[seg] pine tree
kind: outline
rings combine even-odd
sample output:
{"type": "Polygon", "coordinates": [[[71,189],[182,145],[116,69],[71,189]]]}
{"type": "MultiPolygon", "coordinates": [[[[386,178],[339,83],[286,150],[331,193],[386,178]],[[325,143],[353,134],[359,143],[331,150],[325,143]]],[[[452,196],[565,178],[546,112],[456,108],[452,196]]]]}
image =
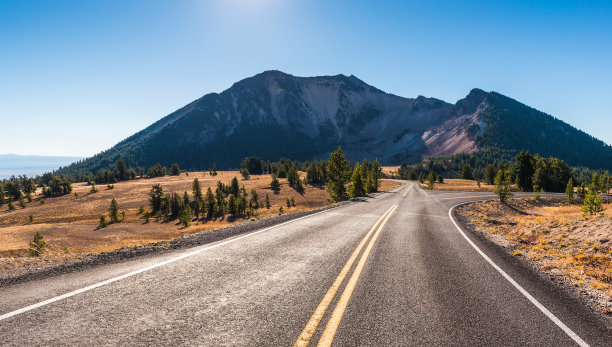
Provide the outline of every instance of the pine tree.
{"type": "Polygon", "coordinates": [[[252,189],[250,195],[251,193],[251,197],[250,202],[256,207],[254,208],[259,208],[259,204],[258,195],[257,191],[254,189],[252,189]]]}
{"type": "Polygon", "coordinates": [[[234,177],[231,182],[230,187],[230,191],[229,189],[230,194],[235,195],[233,196],[238,196],[239,190],[240,189],[238,179],[235,177],[234,177]]]}
{"type": "Polygon", "coordinates": [[[238,209],[235,195],[231,194],[233,195],[230,195],[228,203],[228,211],[230,215],[232,218],[236,218],[238,215],[238,209]]]}
{"type": "Polygon", "coordinates": [[[605,171],[601,178],[601,185],[602,191],[607,197],[607,202],[609,205],[610,201],[610,193],[609,193],[612,184],[610,175],[608,171],[605,171]]]}
{"type": "Polygon", "coordinates": [[[425,180],[425,176],[423,172],[421,172],[418,177],[418,180],[420,184],[423,184],[425,180]]]}
{"type": "Polygon", "coordinates": [[[179,213],[179,220],[182,225],[186,228],[186,227],[190,226],[192,218],[192,212],[189,204],[183,204],[179,213]]]}
{"type": "Polygon", "coordinates": [[[533,191],[533,184],[532,179],[534,175],[535,171],[535,159],[528,153],[530,152],[522,151],[515,157],[515,162],[514,171],[516,174],[516,178],[518,187],[523,191],[533,191]]]}
{"type": "Polygon", "coordinates": [[[171,165],[170,174],[171,175],[176,176],[180,175],[181,171],[179,165],[176,163],[175,163],[171,165]]]}
{"type": "Polygon", "coordinates": [[[435,181],[435,173],[434,175],[433,171],[429,171],[428,178],[428,189],[432,190],[434,189],[435,181]]]}
{"type": "Polygon", "coordinates": [[[599,176],[597,172],[595,172],[592,177],[592,178],[591,182],[589,186],[589,190],[592,190],[597,193],[601,192],[602,190],[600,186],[600,181],[599,176]]]}
{"type": "Polygon", "coordinates": [[[195,200],[196,199],[202,199],[203,197],[202,193],[201,186],[198,179],[196,177],[193,181],[192,186],[192,192],[195,200]]]}
{"type": "Polygon", "coordinates": [[[290,208],[291,206],[291,201],[287,196],[286,200],[286,204],[287,208],[290,208]]]}
{"type": "Polygon", "coordinates": [[[104,215],[101,215],[99,219],[99,224],[98,228],[104,228],[109,224],[106,221],[106,219],[104,215]]]}
{"type": "Polygon", "coordinates": [[[587,191],[585,187],[584,182],[578,187],[577,192],[578,196],[582,199],[584,199],[586,197],[587,191]]]}
{"type": "Polygon", "coordinates": [[[217,172],[216,163],[213,163],[213,165],[209,172],[211,176],[216,176],[217,174],[217,172]]]}
{"type": "Polygon", "coordinates": [[[599,196],[598,191],[591,187],[588,191],[584,199],[582,208],[584,217],[591,216],[602,212],[605,210],[603,207],[601,198],[599,196]]]}
{"type": "Polygon", "coordinates": [[[347,196],[346,191],[346,185],[348,182],[350,172],[348,163],[344,155],[340,146],[331,155],[327,163],[326,168],[328,180],[325,185],[326,189],[328,192],[332,201],[335,202],[346,200],[347,196]]]}
{"type": "Polygon", "coordinates": [[[158,212],[161,208],[162,207],[163,189],[159,184],[152,186],[151,190],[149,193],[149,204],[151,208],[152,213],[154,214],[158,212]]]}
{"type": "Polygon", "coordinates": [[[270,201],[269,196],[270,195],[266,194],[265,203],[266,208],[269,209],[270,209],[271,205],[270,201]]]}
{"type": "Polygon", "coordinates": [[[491,164],[490,164],[485,167],[485,169],[484,174],[486,183],[487,185],[491,185],[495,184],[496,171],[494,166],[491,164]]]}
{"type": "Polygon", "coordinates": [[[276,191],[280,189],[280,183],[276,175],[273,175],[273,178],[270,184],[271,189],[276,191]]]}
{"type": "Polygon", "coordinates": [[[207,189],[206,198],[206,219],[210,219],[215,215],[216,205],[215,197],[213,193],[211,188],[210,187],[207,189]]]}
{"type": "Polygon", "coordinates": [[[571,177],[570,180],[568,182],[566,189],[566,193],[567,199],[570,204],[573,204],[574,202],[574,193],[573,180],[571,177]]]}
{"type": "Polygon", "coordinates": [[[362,175],[362,171],[360,166],[357,162],[353,168],[353,172],[351,176],[351,181],[350,192],[351,198],[361,197],[365,195],[365,191],[364,182],[362,175]]]}
{"type": "Polygon", "coordinates": [[[118,159],[115,165],[115,177],[119,180],[126,180],[128,177],[128,170],[126,166],[126,165],[122,159],[118,159]]]}
{"type": "Polygon", "coordinates": [[[513,194],[510,189],[511,183],[510,176],[505,169],[499,169],[496,175],[495,182],[496,187],[495,188],[494,193],[498,195],[500,199],[501,203],[505,203],[507,199],[514,195],[513,194]]]}
{"type": "Polygon", "coordinates": [[[473,171],[470,165],[468,164],[464,164],[462,169],[461,178],[464,179],[469,180],[473,180],[473,171]]]}
{"type": "Polygon", "coordinates": [[[291,197],[290,201],[292,206],[296,207],[294,206],[296,206],[295,202],[295,198],[293,197],[291,197]]]}
{"type": "Polygon", "coordinates": [[[118,204],[115,198],[114,197],[111,201],[109,209],[109,214],[111,223],[117,223],[119,220],[118,214],[119,212],[118,204]]]}
{"type": "Polygon", "coordinates": [[[34,235],[33,241],[29,243],[30,248],[29,252],[31,256],[41,256],[42,254],[46,249],[46,243],[44,240],[43,236],[38,232],[34,235]]]}
{"type": "Polygon", "coordinates": [[[241,174],[244,180],[249,180],[250,178],[250,174],[247,168],[242,168],[240,171],[241,174]]]}

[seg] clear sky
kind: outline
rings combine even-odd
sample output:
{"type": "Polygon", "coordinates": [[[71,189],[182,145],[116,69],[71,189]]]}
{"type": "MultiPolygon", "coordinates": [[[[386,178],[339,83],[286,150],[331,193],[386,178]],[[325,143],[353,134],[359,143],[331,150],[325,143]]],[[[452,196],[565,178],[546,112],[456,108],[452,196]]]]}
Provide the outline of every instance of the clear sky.
{"type": "Polygon", "coordinates": [[[0,153],[89,156],[107,148],[202,95],[227,89],[234,82],[266,70],[275,69],[300,76],[352,74],[384,91],[407,97],[430,96],[454,103],[475,87],[504,94],[563,120],[607,142],[612,144],[612,1],[452,1],[202,0],[56,1],[0,0],[0,153]]]}

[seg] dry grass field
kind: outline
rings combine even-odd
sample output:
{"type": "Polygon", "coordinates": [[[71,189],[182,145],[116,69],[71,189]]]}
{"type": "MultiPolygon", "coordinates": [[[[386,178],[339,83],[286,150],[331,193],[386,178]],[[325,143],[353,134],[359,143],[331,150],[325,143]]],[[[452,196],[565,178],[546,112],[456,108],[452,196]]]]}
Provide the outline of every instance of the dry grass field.
{"type": "MultiPolygon", "coordinates": [[[[289,186],[286,179],[280,179],[281,187],[277,194],[269,187],[271,175],[252,175],[249,180],[242,180],[238,171],[230,171],[211,176],[206,172],[192,172],[178,176],[151,178],[115,183],[113,189],[108,189],[106,185],[97,185],[98,192],[90,193],[90,187],[83,183],[73,184],[72,194],[54,198],[46,198],[41,205],[40,189],[34,199],[23,208],[19,207],[13,211],[7,211],[7,205],[0,207],[0,271],[6,269],[44,262],[70,259],[81,256],[173,239],[186,235],[216,229],[231,224],[227,219],[206,220],[194,221],[190,227],[184,228],[178,224],[178,220],[167,222],[156,222],[152,216],[148,224],[138,212],[140,206],[149,211],[148,195],[153,185],[160,184],[165,192],[176,192],[182,195],[185,190],[192,196],[191,186],[194,178],[198,178],[205,194],[207,187],[215,188],[218,180],[228,185],[233,177],[238,177],[240,185],[248,191],[256,189],[262,206],[267,193],[270,197],[271,209],[263,207],[257,210],[257,219],[278,215],[279,207],[283,207],[285,214],[315,209],[329,204],[328,195],[324,188],[306,185],[302,195],[289,186]],[[125,219],[118,223],[110,224],[107,228],[98,229],[100,215],[105,214],[108,221],[108,210],[112,198],[116,198],[120,210],[125,211],[125,219]],[[40,232],[47,243],[48,249],[42,257],[28,257],[29,244],[36,232],[40,232]],[[286,198],[295,198],[295,207],[287,208],[286,198]]],[[[400,184],[389,180],[382,180],[380,190],[390,189],[400,184]]]]}
{"type": "Polygon", "coordinates": [[[584,292],[594,299],[601,311],[608,314],[612,313],[612,205],[605,205],[606,210],[603,216],[584,218],[580,206],[567,204],[563,201],[543,198],[539,200],[531,199],[511,199],[508,205],[503,205],[498,201],[477,202],[460,207],[458,211],[475,231],[488,235],[492,240],[511,250],[515,256],[521,256],[536,264],[541,271],[556,275],[563,275],[567,282],[577,287],[579,291],[584,292]]]}
{"type": "MultiPolygon", "coordinates": [[[[478,182],[474,180],[456,179],[444,179],[444,183],[435,183],[434,190],[459,191],[470,191],[489,192],[493,192],[495,185],[488,185],[484,182],[480,182],[480,187],[478,187],[478,182]]],[[[427,182],[423,183],[420,188],[427,189],[427,182]]],[[[518,191],[518,187],[513,187],[513,191],[518,191]]]]}

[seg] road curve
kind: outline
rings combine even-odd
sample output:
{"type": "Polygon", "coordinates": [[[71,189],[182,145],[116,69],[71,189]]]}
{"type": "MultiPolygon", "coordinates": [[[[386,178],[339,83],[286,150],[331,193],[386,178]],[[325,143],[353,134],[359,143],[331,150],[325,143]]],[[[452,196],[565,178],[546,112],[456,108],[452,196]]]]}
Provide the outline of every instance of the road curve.
{"type": "Polygon", "coordinates": [[[412,182],[403,186],[367,199],[230,239],[186,250],[89,268],[67,274],[21,283],[0,286],[0,340],[2,345],[253,345],[261,346],[322,345],[505,345],[610,345],[612,334],[590,311],[495,247],[468,233],[464,236],[448,217],[451,207],[462,202],[493,198],[492,194],[480,193],[424,191],[412,182]],[[535,299],[550,315],[533,303],[535,299]]]}

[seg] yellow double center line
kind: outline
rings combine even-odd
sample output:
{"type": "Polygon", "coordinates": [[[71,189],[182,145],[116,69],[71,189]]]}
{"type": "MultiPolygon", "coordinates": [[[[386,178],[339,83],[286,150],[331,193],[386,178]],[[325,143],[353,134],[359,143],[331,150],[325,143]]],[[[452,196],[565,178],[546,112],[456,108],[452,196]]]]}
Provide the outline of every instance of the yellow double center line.
{"type": "Polygon", "coordinates": [[[357,257],[362,249],[365,245],[372,234],[374,234],[361,257],[338,302],[327,325],[319,342],[319,346],[330,346],[353,291],[372,248],[381,231],[399,204],[395,204],[382,215],[361,241],[350,257],[337,277],[316,309],[295,343],[294,346],[306,346],[309,342],[333,299],[337,291],[343,282],[357,257]]]}

